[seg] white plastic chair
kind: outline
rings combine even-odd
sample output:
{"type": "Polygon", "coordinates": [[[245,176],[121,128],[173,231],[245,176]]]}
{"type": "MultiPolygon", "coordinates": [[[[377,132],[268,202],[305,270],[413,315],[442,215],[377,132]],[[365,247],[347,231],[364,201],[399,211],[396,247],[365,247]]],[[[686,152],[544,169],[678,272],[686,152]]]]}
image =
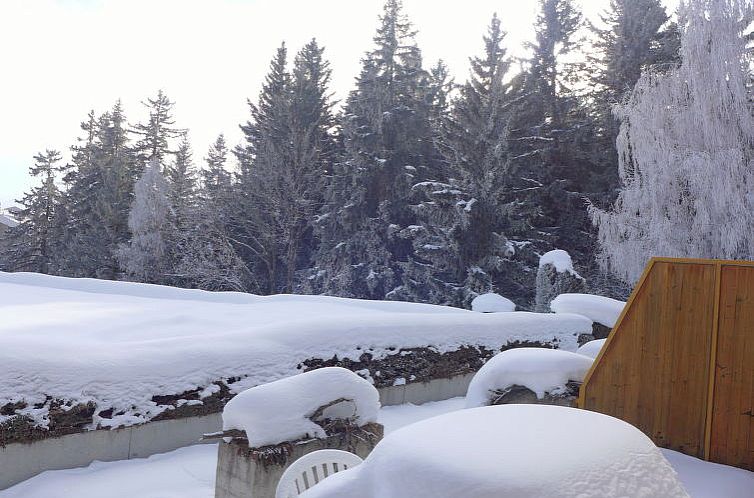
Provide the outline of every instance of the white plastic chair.
{"type": "Polygon", "coordinates": [[[358,456],[350,452],[332,449],[325,449],[312,452],[305,455],[293,462],[284,472],[277,486],[275,498],[294,498],[329,476],[340,471],[359,465],[363,460],[358,456]]]}

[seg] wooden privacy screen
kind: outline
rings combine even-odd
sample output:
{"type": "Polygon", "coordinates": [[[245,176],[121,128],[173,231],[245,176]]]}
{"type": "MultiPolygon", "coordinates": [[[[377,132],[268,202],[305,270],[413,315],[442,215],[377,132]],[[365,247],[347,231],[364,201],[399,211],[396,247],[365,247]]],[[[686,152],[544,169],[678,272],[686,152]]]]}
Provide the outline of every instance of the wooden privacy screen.
{"type": "Polygon", "coordinates": [[[611,415],[633,424],[653,439],[657,445],[716,462],[754,470],[754,262],[655,258],[650,261],[609,338],[581,386],[579,407],[611,415]]]}

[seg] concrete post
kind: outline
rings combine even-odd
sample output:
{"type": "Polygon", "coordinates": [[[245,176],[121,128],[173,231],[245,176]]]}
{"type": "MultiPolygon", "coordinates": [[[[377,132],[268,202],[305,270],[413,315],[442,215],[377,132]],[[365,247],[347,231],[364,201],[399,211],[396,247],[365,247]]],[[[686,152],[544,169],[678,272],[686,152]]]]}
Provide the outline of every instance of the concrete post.
{"type": "Polygon", "coordinates": [[[305,454],[322,449],[338,449],[348,451],[365,458],[383,437],[383,426],[372,422],[355,431],[332,435],[324,439],[312,439],[262,448],[249,448],[247,440],[235,439],[228,443],[219,442],[215,498],[274,498],[278,482],[286,468],[293,462],[305,454]]]}

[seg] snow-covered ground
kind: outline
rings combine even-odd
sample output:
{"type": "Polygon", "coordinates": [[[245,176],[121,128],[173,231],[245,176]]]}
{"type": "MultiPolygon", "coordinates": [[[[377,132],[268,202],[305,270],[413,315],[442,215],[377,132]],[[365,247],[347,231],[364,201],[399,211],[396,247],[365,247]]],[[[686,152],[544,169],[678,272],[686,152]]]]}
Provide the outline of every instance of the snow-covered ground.
{"type": "MultiPolygon", "coordinates": [[[[217,447],[213,444],[193,446],[143,459],[102,463],[96,462],[85,468],[46,472],[6,490],[0,492],[0,498],[39,498],[62,497],[93,498],[105,497],[112,498],[213,498],[217,447]]],[[[730,467],[709,463],[669,450],[661,450],[678,474],[681,481],[692,498],[752,498],[754,487],[754,473],[730,467]]],[[[464,405],[463,397],[418,406],[402,405],[381,408],[378,421],[384,425],[387,434],[409,424],[434,416],[462,409],[464,405]]]]}
{"type": "Polygon", "coordinates": [[[28,406],[15,412],[29,416],[42,426],[48,423],[49,396],[72,404],[94,402],[96,406],[93,425],[112,426],[137,424],[174,407],[153,402],[154,395],[172,395],[199,388],[203,398],[217,390],[214,381],[225,380],[233,393],[296,374],[301,361],[312,358],[357,358],[368,350],[376,359],[395,352],[396,348],[431,347],[443,353],[468,344],[496,349],[511,341],[557,342],[562,349],[576,351],[578,334],[591,331],[591,321],[583,316],[518,312],[485,314],[453,308],[410,303],[370,301],[314,296],[281,295],[265,297],[239,293],[215,293],[142,284],[84,279],[72,279],[35,274],[0,273],[0,343],[0,405],[23,400],[28,406]],[[99,411],[113,408],[113,418],[99,418],[99,411]]]}

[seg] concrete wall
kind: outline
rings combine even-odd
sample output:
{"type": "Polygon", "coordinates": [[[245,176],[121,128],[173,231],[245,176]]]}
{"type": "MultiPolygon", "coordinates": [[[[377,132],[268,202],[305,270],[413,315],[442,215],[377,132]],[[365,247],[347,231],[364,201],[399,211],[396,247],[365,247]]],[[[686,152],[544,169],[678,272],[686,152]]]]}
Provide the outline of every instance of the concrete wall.
{"type": "MultiPolygon", "coordinates": [[[[93,431],[42,440],[28,444],[14,443],[0,448],[0,491],[44,471],[88,466],[93,460],[108,461],[147,457],[154,454],[166,452],[197,443],[203,434],[221,430],[222,421],[220,413],[204,416],[154,422],[122,429],[93,431]]],[[[379,389],[381,402],[385,406],[409,403],[418,404],[464,396],[473,374],[468,374],[447,379],[436,379],[426,383],[412,383],[379,389]]]]}
{"type": "Polygon", "coordinates": [[[372,435],[368,438],[352,437],[348,434],[336,435],[323,439],[316,439],[292,445],[285,461],[274,461],[266,465],[255,461],[250,455],[247,441],[235,440],[229,443],[221,442],[218,448],[218,461],[216,476],[215,498],[274,498],[278,483],[285,470],[296,460],[306,454],[323,449],[336,449],[348,451],[365,459],[382,437],[384,430],[380,424],[368,424],[363,428],[372,435]]]}

